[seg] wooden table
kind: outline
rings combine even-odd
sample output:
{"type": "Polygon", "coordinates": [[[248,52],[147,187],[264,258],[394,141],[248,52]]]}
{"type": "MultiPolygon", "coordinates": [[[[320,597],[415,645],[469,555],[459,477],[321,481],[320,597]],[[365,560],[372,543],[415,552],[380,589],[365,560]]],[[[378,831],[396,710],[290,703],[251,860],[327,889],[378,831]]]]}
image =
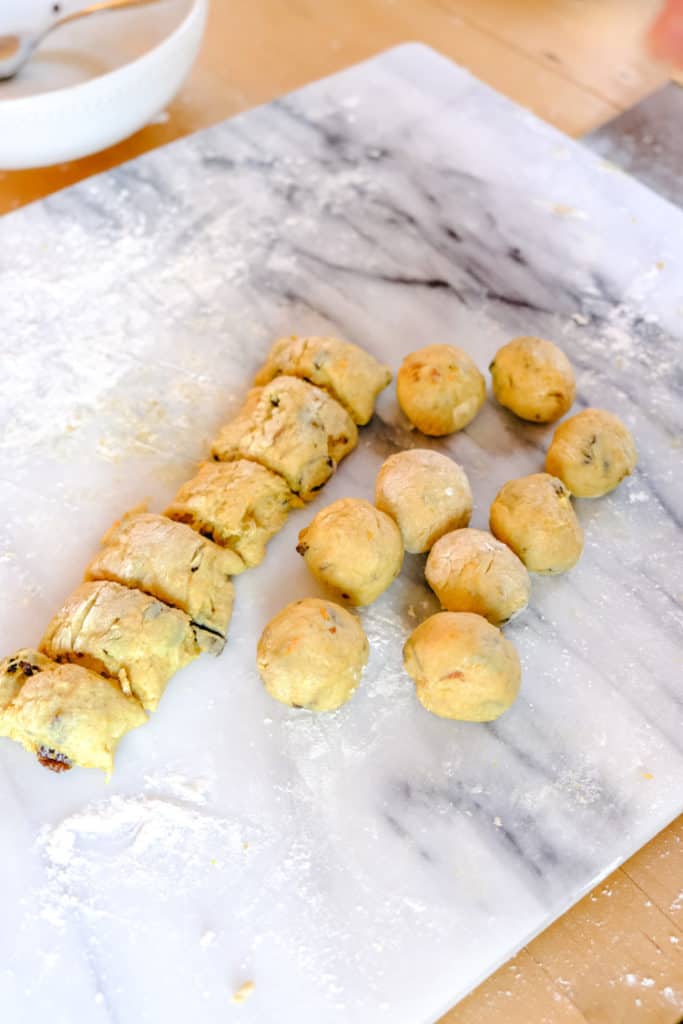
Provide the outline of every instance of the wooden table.
{"type": "MultiPolygon", "coordinates": [[[[581,135],[615,116],[667,81],[667,71],[649,61],[642,48],[643,31],[659,5],[656,0],[213,0],[209,26],[199,62],[165,119],[106,152],[78,162],[41,170],[0,174],[0,214],[173,139],[220,120],[399,43],[417,39],[434,46],[507,95],[572,135],[581,135]]],[[[679,819],[443,1018],[441,1024],[631,1024],[675,1024],[683,1018],[683,819],[679,819]]]]}

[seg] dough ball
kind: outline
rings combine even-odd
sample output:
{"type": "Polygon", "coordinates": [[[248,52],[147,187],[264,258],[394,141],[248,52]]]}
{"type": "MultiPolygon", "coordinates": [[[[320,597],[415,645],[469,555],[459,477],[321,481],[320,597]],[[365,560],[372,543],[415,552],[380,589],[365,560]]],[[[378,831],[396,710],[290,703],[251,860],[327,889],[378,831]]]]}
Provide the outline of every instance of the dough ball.
{"type": "Polygon", "coordinates": [[[166,605],[152,597],[114,582],[85,582],[71,594],[52,620],[40,645],[41,651],[54,660],[74,662],[118,681],[124,693],[133,694],[147,710],[155,710],[170,678],[200,653],[195,633],[188,616],[179,610],[166,605]]]}
{"type": "Polygon", "coordinates": [[[280,376],[260,388],[252,388],[244,405],[236,417],[222,427],[212,446],[212,454],[218,461],[230,461],[240,457],[254,460],[266,468],[281,475],[293,492],[305,500],[311,500],[334,472],[337,465],[357,444],[358,434],[356,426],[347,411],[325,391],[296,377],[280,376]]]}
{"type": "Polygon", "coordinates": [[[290,510],[301,506],[301,502],[291,491],[282,477],[251,461],[243,459],[228,463],[209,462],[201,465],[197,474],[181,487],[165,514],[171,519],[187,524],[219,545],[236,553],[246,567],[256,566],[264,559],[267,543],[284,525],[290,510]]]}
{"type": "Polygon", "coordinates": [[[406,552],[417,553],[428,551],[437,539],[447,532],[468,525],[472,510],[472,496],[467,476],[461,467],[445,455],[426,449],[413,449],[400,452],[389,457],[381,467],[375,484],[375,505],[395,520],[400,529],[406,552]]]}
{"type": "Polygon", "coordinates": [[[301,530],[297,551],[304,556],[308,567],[314,576],[335,590],[354,605],[368,605],[387,589],[400,572],[404,553],[400,532],[394,520],[364,499],[346,498],[332,503],[319,511],[307,528],[301,530]]]}
{"type": "Polygon", "coordinates": [[[289,604],[273,618],[264,630],[258,644],[257,667],[268,693],[282,703],[315,711],[328,711],[337,709],[349,699],[358,685],[369,654],[368,641],[357,617],[335,603],[325,600],[310,598],[289,604]]]}
{"type": "Polygon", "coordinates": [[[331,337],[303,337],[289,336],[277,340],[273,345],[263,366],[257,374],[254,381],[255,385],[263,385],[279,375],[284,374],[302,378],[326,390],[349,411],[355,422],[360,425],[366,424],[373,414],[376,397],[392,380],[389,368],[380,363],[370,354],[355,344],[331,337]]]}
{"type": "Polygon", "coordinates": [[[497,628],[478,615],[465,612],[440,612],[430,617],[416,628],[403,647],[404,668],[415,682],[417,697],[427,710],[441,717],[470,721],[493,721],[512,705],[519,692],[521,673],[520,663],[516,650],[497,628]]]}
{"type": "Polygon", "coordinates": [[[403,411],[414,426],[424,434],[432,436],[442,436],[462,429],[470,423],[485,401],[486,387],[484,378],[468,354],[455,346],[443,344],[427,346],[408,355],[403,362],[397,376],[397,391],[398,401],[403,411]]]}
{"type": "Polygon", "coordinates": [[[224,646],[233,605],[233,586],[229,576],[244,569],[244,563],[235,553],[212,542],[184,524],[159,515],[143,512],[132,512],[125,516],[110,529],[103,539],[102,548],[91,562],[85,573],[85,580],[110,580],[142,591],[186,613],[197,628],[197,636],[202,649],[218,655],[224,646]]]}
{"type": "Polygon", "coordinates": [[[627,476],[634,470],[637,462],[637,453],[634,440],[629,430],[617,416],[604,410],[588,408],[560,424],[554,434],[546,459],[546,471],[561,479],[573,494],[579,497],[598,497],[610,492],[627,476]]]}
{"type": "Polygon", "coordinates": [[[138,701],[123,694],[117,684],[78,665],[50,663],[26,679],[12,703],[2,717],[3,733],[37,755],[42,765],[56,772],[62,772],[76,765],[104,770],[109,777],[113,768],[113,756],[119,740],[126,732],[145,723],[147,719],[138,701]]]}
{"type": "Polygon", "coordinates": [[[501,625],[527,606],[531,587],[528,573],[524,565],[509,547],[497,540],[489,532],[473,529],[459,529],[440,538],[433,547],[427,560],[425,572],[427,581],[439,599],[443,608],[453,612],[471,612],[485,617],[494,625],[501,625]]]}
{"type": "Polygon", "coordinates": [[[583,532],[572,506],[569,492],[560,479],[545,473],[539,473],[509,481],[501,488],[490,509],[490,527],[493,534],[515,552],[530,571],[542,574],[560,573],[569,569],[579,560],[583,547],[583,532]]]}
{"type": "Polygon", "coordinates": [[[562,350],[549,341],[533,337],[521,337],[513,340],[498,350],[489,368],[492,376],[493,390],[498,402],[524,420],[541,423],[552,422],[564,415],[570,408],[574,400],[576,388],[572,367],[562,350]]]}

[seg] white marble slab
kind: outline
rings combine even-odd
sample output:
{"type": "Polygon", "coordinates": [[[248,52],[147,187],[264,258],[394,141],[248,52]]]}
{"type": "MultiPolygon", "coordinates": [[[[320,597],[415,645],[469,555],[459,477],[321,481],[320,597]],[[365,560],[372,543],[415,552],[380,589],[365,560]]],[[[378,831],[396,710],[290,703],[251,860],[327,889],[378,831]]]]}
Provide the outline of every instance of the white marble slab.
{"type": "MultiPolygon", "coordinates": [[[[295,514],[260,568],[240,578],[230,644],[220,659],[203,658],[176,678],[152,723],[124,740],[112,784],[84,770],[53,777],[14,744],[0,742],[0,1015],[5,1024],[100,1022],[361,1024],[430,1022],[680,811],[683,770],[681,694],[681,372],[683,214],[423,47],[408,46],[51,197],[0,221],[2,395],[0,569],[2,651],[35,641],[112,519],[145,496],[162,509],[221,421],[236,408],[272,337],[282,332],[340,331],[397,367],[405,352],[430,341],[454,341],[485,368],[498,345],[522,331],[555,338],[578,369],[579,404],[602,404],[625,416],[642,452],[638,472],[611,497],[577,504],[588,540],[582,562],[566,578],[535,579],[532,606],[508,631],[522,653],[522,699],[497,723],[485,726],[443,722],[421,710],[399,660],[403,639],[436,604],[422,584],[422,561],[411,557],[395,587],[362,615],[373,645],[364,686],[344,710],[319,717],[281,707],[266,697],[253,667],[255,642],[265,621],[288,600],[317,592],[293,546],[312,509],[295,514]],[[251,978],[256,990],[241,1007],[230,1001],[234,989],[251,978]]],[[[540,468],[550,430],[518,423],[490,401],[468,431],[435,444],[465,464],[476,494],[475,526],[485,525],[489,501],[504,479],[540,468]]],[[[401,423],[391,390],[356,451],[312,508],[347,493],[368,496],[381,458],[399,447],[426,443],[401,423]]]]}

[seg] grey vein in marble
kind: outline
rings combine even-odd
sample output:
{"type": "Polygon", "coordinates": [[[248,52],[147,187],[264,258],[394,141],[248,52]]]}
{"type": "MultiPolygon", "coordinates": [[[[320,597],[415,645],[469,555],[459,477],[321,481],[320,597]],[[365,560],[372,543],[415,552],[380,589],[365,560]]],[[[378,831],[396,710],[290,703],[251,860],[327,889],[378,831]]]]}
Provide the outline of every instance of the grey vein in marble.
{"type": "Polygon", "coordinates": [[[221,659],[202,659],[178,675],[153,721],[124,740],[111,786],[86,771],[53,778],[11,743],[0,744],[0,788],[3,926],[0,933],[0,1007],[11,1024],[84,1020],[264,1024],[292,1006],[300,1024],[427,1024],[680,811],[683,774],[681,683],[683,564],[680,536],[683,417],[681,371],[683,214],[423,47],[406,47],[72,188],[0,221],[2,396],[0,569],[2,650],[35,642],[53,609],[75,583],[106,526],[143,497],[162,509],[221,423],[237,408],[272,338],[286,331],[344,333],[396,368],[407,351],[432,341],[454,341],[485,369],[498,346],[519,332],[549,336],[565,348],[578,372],[578,406],[603,405],[621,414],[637,436],[641,462],[635,475],[604,500],[576,502],[588,539],[581,563],[562,579],[535,578],[530,610],[506,630],[522,654],[522,698],[501,720],[486,727],[442,721],[421,710],[401,666],[401,644],[414,625],[438,606],[422,581],[422,559],[410,556],[396,585],[362,615],[372,646],[367,678],[350,704],[333,715],[312,716],[270,702],[255,673],[254,648],[263,625],[286,601],[317,592],[294,548],[298,531],[322,504],[348,494],[369,497],[381,459],[398,448],[423,445],[449,452],[468,469],[475,495],[474,526],[485,526],[488,505],[504,479],[540,469],[552,429],[521,424],[489,400],[467,431],[437,443],[410,432],[389,390],[359,445],[311,508],[294,514],[261,567],[238,578],[230,641],[221,659]],[[240,1008],[229,997],[247,978],[255,981],[254,995],[240,1008]]]}

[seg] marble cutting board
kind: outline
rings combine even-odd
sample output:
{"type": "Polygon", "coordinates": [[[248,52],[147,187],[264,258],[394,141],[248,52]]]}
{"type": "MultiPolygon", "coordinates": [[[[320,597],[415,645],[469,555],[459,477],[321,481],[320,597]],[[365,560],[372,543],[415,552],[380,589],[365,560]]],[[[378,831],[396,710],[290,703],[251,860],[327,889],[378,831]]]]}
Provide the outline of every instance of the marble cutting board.
{"type": "Polygon", "coordinates": [[[220,659],[203,658],[175,678],[154,721],[124,740],[112,784],[87,771],[51,776],[16,746],[0,740],[0,1015],[6,1024],[100,1022],[363,1024],[429,1023],[678,813],[683,789],[681,473],[682,213],[424,47],[410,45],[76,186],[0,220],[1,404],[0,634],[3,652],[35,641],[113,518],[145,497],[159,510],[191,470],[219,423],[238,406],[270,340],[281,332],[340,332],[397,367],[405,352],[431,341],[454,341],[485,368],[499,345],[520,332],[555,338],[578,370],[578,405],[601,404],[620,413],[636,433],[641,456],[638,472],[609,498],[576,503],[588,539],[581,563],[563,579],[535,579],[531,609],[507,630],[522,655],[524,678],[521,700],[497,723],[479,726],[441,721],[421,710],[401,669],[400,648],[411,627],[437,607],[422,582],[422,560],[410,557],[393,589],[362,615],[373,649],[366,681],[346,709],[317,717],[272,703],[259,684],[252,661],[260,628],[286,601],[317,592],[294,548],[296,534],[320,505],[342,495],[370,496],[378,464],[397,448],[428,444],[461,460],[473,480],[476,526],[485,526],[488,504],[504,479],[540,468],[550,429],[522,425],[489,401],[468,431],[430,443],[406,429],[389,390],[354,454],[312,507],[294,515],[260,568],[239,578],[230,644],[220,659]],[[230,997],[248,979],[256,988],[242,1006],[230,997]]]}

